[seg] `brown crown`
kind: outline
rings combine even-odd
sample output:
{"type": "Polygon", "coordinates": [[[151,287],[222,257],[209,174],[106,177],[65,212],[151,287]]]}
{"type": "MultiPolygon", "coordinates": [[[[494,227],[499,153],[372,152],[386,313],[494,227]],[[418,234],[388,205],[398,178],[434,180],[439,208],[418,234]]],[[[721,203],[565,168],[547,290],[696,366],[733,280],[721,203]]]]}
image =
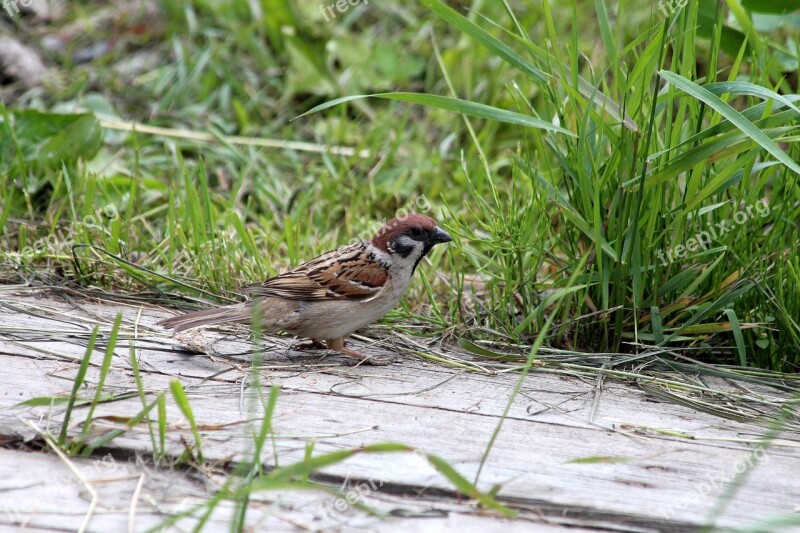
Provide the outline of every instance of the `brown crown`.
{"type": "Polygon", "coordinates": [[[387,222],[371,240],[372,244],[384,252],[388,252],[387,244],[396,237],[415,227],[425,230],[432,230],[438,226],[435,220],[425,215],[414,213],[409,214],[397,217],[387,222]]]}

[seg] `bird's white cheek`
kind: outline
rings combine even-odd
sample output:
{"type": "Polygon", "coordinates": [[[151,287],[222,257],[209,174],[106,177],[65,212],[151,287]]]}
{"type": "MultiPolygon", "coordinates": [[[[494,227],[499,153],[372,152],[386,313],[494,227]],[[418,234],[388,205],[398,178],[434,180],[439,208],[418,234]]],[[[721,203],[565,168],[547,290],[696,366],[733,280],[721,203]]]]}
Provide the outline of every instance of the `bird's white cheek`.
{"type": "Polygon", "coordinates": [[[392,268],[395,277],[406,282],[406,285],[412,276],[413,276],[414,268],[422,254],[424,250],[420,249],[416,249],[410,253],[406,258],[397,257],[392,268]]]}
{"type": "Polygon", "coordinates": [[[408,243],[402,242],[399,244],[414,246],[411,251],[405,258],[396,253],[386,253],[376,248],[369,248],[369,250],[380,264],[385,265],[389,270],[394,283],[394,290],[400,293],[404,292],[408,285],[414,271],[414,267],[424,250],[424,246],[421,242],[408,239],[408,243]]]}

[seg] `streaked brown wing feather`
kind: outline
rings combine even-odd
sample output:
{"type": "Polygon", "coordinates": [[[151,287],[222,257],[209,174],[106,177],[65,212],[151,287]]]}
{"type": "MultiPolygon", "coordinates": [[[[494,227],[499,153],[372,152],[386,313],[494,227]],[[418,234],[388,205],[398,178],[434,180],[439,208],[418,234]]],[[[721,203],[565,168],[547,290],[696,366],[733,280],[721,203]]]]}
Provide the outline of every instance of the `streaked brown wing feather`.
{"type": "Polygon", "coordinates": [[[386,269],[371,259],[364,244],[358,243],[329,252],[291,271],[269,279],[261,283],[246,286],[241,289],[249,293],[298,300],[318,300],[337,299],[364,300],[374,297],[388,279],[386,269]]]}

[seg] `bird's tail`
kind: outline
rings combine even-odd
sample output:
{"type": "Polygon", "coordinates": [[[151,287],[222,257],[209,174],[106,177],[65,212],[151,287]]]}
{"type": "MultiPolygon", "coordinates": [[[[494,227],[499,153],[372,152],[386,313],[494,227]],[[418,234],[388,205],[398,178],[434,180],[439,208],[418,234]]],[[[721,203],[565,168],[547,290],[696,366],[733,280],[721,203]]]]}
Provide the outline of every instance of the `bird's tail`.
{"type": "Polygon", "coordinates": [[[166,328],[173,329],[178,332],[201,326],[210,325],[217,325],[240,322],[248,323],[251,318],[251,308],[244,302],[207,310],[196,311],[162,320],[157,324],[166,328]]]}

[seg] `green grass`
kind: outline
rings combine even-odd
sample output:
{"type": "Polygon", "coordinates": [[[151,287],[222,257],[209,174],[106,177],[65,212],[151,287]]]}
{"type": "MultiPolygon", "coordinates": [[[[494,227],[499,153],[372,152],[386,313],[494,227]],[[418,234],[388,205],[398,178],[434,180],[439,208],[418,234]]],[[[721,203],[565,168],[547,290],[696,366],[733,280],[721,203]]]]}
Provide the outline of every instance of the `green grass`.
{"type": "MultiPolygon", "coordinates": [[[[46,52],[54,72],[43,87],[26,91],[12,85],[0,111],[0,276],[7,281],[79,288],[91,294],[137,293],[142,300],[189,307],[238,300],[237,287],[272,276],[324,251],[375,231],[379,222],[406,210],[422,210],[436,216],[456,240],[433,251],[400,307],[383,320],[397,333],[397,346],[439,364],[521,374],[508,406],[534,364],[565,375],[636,382],[650,395],[735,420],[764,423],[770,416],[781,429],[797,430],[797,420],[780,402],[715,390],[697,376],[712,376],[793,391],[800,362],[800,227],[798,52],[796,19],[749,12],[759,2],[698,0],[666,18],[656,2],[582,0],[563,6],[533,0],[450,2],[369,2],[325,23],[314,2],[275,0],[218,2],[168,0],[155,12],[146,9],[123,12],[100,3],[68,3],[65,18],[42,30],[18,20],[17,30],[35,36],[76,26],[66,47],[46,52]],[[475,360],[422,351],[412,336],[441,337],[476,356],[475,360]],[[720,224],[732,222],[736,229],[678,258],[677,249],[720,224]],[[74,64],[73,53],[106,41],[110,52],[88,63],[74,64]]],[[[120,327],[119,320],[93,331],[68,397],[30,399],[25,404],[66,408],[59,435],[45,441],[60,452],[88,455],[141,424],[147,424],[154,463],[203,467],[202,440],[187,391],[175,380],[170,391],[145,390],[132,344],[130,362],[137,389],[117,394],[102,391],[120,327]],[[121,427],[96,438],[91,423],[96,404],[138,396],[142,410],[121,427]],[[182,456],[169,458],[168,437],[167,402],[175,402],[192,432],[182,456]],[[87,366],[100,369],[95,391],[85,391],[87,366]],[[91,406],[82,422],[75,416],[81,406],[91,406]]],[[[317,471],[360,453],[422,453],[455,490],[502,514],[509,510],[474,485],[443,460],[402,444],[381,443],[319,455],[308,443],[305,461],[279,465],[271,423],[279,389],[263,390],[256,370],[249,379],[259,398],[249,405],[252,441],[213,498],[185,511],[204,523],[223,500],[235,501],[234,531],[245,524],[249,498],[256,490],[331,490],[314,482],[317,471]],[[261,461],[272,445],[274,466],[261,461]]],[[[743,478],[737,477],[709,523],[724,509],[743,478]]],[[[491,461],[492,444],[503,427],[501,418],[481,461],[491,461]]]]}
{"type": "Polygon", "coordinates": [[[65,49],[49,52],[58,74],[44,89],[22,92],[3,111],[0,140],[0,234],[3,268],[23,280],[146,294],[167,302],[166,292],[227,302],[237,298],[236,287],[273,275],[375,228],[375,223],[408,206],[428,208],[457,239],[434,253],[404,303],[385,320],[399,326],[419,321],[429,335],[447,333],[463,340],[530,345],[550,319],[544,345],[582,352],[639,352],[650,346],[687,350],[704,361],[795,372],[800,364],[800,234],[797,62],[790,17],[765,29],[763,16],[743,10],[738,3],[691,2],[668,18],[651,2],[576,2],[573,9],[536,1],[476,2],[451,10],[438,2],[359,4],[334,21],[324,22],[314,3],[262,0],[262,16],[241,0],[228,5],[172,0],[157,14],[137,10],[117,19],[120,26],[87,23],[100,5],[72,6],[63,24],[86,23],[89,27],[65,49]],[[676,248],[725,221],[737,228],[678,258],[676,248]],[[71,52],[114,37],[110,53],[88,64],[72,65],[71,52]],[[267,139],[355,149],[355,155],[268,147],[267,139]],[[119,129],[133,120],[166,130],[130,132],[119,129]],[[150,66],[131,74],[125,63],[137,57],[150,66]],[[734,217],[751,207],[750,215],[740,227],[734,217]],[[763,218],[754,208],[761,204],[770,209],[763,218]],[[381,92],[385,98],[351,98],[381,92]]]}

